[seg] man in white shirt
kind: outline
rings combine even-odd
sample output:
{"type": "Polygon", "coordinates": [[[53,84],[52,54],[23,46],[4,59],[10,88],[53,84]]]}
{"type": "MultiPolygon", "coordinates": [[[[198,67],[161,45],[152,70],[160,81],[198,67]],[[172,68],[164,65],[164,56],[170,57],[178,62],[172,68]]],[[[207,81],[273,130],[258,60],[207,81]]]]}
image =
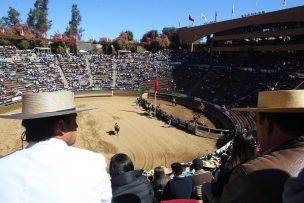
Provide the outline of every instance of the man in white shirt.
{"type": "Polygon", "coordinates": [[[77,112],[86,111],[91,109],[75,109],[73,93],[69,92],[51,92],[46,93],[26,94],[22,96],[22,113],[11,114],[7,115],[0,115],[0,118],[15,119],[22,119],[22,124],[25,128],[25,140],[30,143],[25,149],[14,152],[0,159],[0,203],[8,203],[20,202],[24,203],[59,202],[65,203],[70,202],[111,202],[112,195],[111,186],[106,170],[106,162],[103,155],[82,149],[71,147],[76,141],[76,131],[78,126],[76,120],[77,112]]]}

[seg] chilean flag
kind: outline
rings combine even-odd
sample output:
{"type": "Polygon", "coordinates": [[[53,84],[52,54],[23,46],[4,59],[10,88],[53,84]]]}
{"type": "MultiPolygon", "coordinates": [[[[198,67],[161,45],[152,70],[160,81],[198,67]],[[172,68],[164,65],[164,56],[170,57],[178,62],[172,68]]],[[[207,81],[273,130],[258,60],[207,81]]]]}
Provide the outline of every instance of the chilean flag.
{"type": "Polygon", "coordinates": [[[154,85],[154,93],[156,96],[156,94],[158,90],[158,80],[156,78],[154,85]]]}
{"type": "Polygon", "coordinates": [[[189,21],[195,22],[193,21],[195,21],[194,18],[191,17],[191,15],[189,15],[189,21]]]}

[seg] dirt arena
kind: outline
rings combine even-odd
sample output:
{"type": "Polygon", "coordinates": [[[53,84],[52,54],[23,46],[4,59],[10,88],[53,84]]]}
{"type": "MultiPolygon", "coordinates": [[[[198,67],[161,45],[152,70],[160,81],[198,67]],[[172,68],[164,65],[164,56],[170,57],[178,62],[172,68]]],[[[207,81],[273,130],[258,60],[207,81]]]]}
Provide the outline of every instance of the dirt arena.
{"type": "MultiPolygon", "coordinates": [[[[190,161],[194,158],[215,150],[215,140],[195,136],[172,127],[168,128],[164,122],[146,116],[143,110],[135,105],[135,97],[102,97],[80,98],[76,99],[76,103],[78,107],[97,107],[98,109],[92,111],[84,112],[78,114],[78,136],[75,147],[83,148],[104,154],[108,162],[114,153],[125,153],[129,155],[134,162],[137,169],[144,168],[142,169],[149,170],[157,166],[165,166],[170,167],[171,162],[185,162],[190,161]],[[116,121],[120,127],[119,135],[110,134],[116,121]]],[[[21,125],[21,121],[17,120],[0,119],[0,156],[2,156],[16,150],[21,149],[21,143],[20,136],[23,131],[21,125]]],[[[171,113],[178,112],[184,114],[191,115],[185,107],[175,106],[171,113]]],[[[170,108],[168,103],[166,108],[170,108]]]]}

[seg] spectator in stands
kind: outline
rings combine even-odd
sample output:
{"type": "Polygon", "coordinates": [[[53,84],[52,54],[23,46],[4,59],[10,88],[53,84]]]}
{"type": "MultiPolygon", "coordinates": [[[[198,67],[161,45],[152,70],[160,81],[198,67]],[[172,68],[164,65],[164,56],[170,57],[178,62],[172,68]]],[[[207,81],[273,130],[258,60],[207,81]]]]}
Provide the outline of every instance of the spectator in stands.
{"type": "Polygon", "coordinates": [[[156,167],[154,170],[154,174],[152,182],[153,189],[154,191],[154,195],[157,201],[161,201],[163,196],[163,192],[166,185],[170,179],[165,173],[165,171],[163,167],[156,167]]]}
{"type": "Polygon", "coordinates": [[[203,162],[200,158],[196,158],[192,161],[192,165],[190,167],[191,172],[194,168],[195,172],[194,170],[193,175],[195,175],[207,172],[203,169],[203,162]]]}
{"type": "Polygon", "coordinates": [[[154,194],[153,189],[147,178],[143,175],[143,170],[134,170],[134,165],[130,158],[125,154],[119,153],[121,154],[116,154],[111,158],[110,163],[109,170],[111,178],[112,189],[113,195],[113,201],[118,203],[118,199],[121,199],[121,196],[129,194],[136,195],[140,200],[142,202],[152,203],[154,199],[154,194]]]}
{"type": "Polygon", "coordinates": [[[283,203],[295,203],[302,202],[304,199],[304,169],[302,169],[302,170],[298,176],[299,177],[292,177],[287,180],[284,187],[283,199],[283,203]]]}
{"type": "Polygon", "coordinates": [[[190,167],[191,172],[193,169],[195,170],[192,176],[191,177],[193,184],[193,188],[192,197],[196,199],[202,199],[202,184],[205,182],[211,181],[212,177],[212,174],[209,172],[204,170],[203,167],[203,162],[200,158],[196,158],[192,161],[192,165],[190,167]]]}
{"type": "Polygon", "coordinates": [[[91,109],[75,109],[73,93],[69,92],[49,92],[47,93],[25,94],[22,97],[22,113],[18,113],[7,115],[0,115],[0,118],[15,119],[23,119],[22,124],[25,130],[22,136],[29,144],[25,149],[14,152],[0,159],[0,202],[50,202],[111,202],[112,195],[110,182],[107,176],[105,158],[100,154],[81,149],[70,147],[76,142],[77,121],[76,123],[77,112],[86,111],[91,109]]]}
{"type": "Polygon", "coordinates": [[[233,171],[231,175],[228,183],[225,187],[221,196],[213,202],[259,202],[263,203],[276,202],[282,202],[282,197],[284,185],[288,178],[297,176],[304,166],[304,127],[303,123],[304,117],[304,90],[282,90],[280,91],[272,91],[260,92],[258,98],[258,108],[239,108],[234,110],[243,111],[254,111],[257,113],[256,118],[256,127],[258,139],[264,152],[263,156],[242,164],[233,171]]]}
{"type": "Polygon", "coordinates": [[[171,166],[174,176],[167,184],[164,190],[164,198],[165,200],[176,199],[189,199],[191,198],[192,190],[192,181],[190,177],[184,177],[183,174],[183,168],[181,164],[179,163],[172,163],[171,166]]]}
{"type": "Polygon", "coordinates": [[[235,168],[241,164],[242,164],[250,160],[255,158],[255,140],[252,134],[253,133],[237,133],[233,140],[232,149],[231,155],[227,162],[219,174],[217,180],[211,184],[213,196],[220,196],[222,193],[224,186],[228,183],[230,176],[230,175],[235,168]]]}
{"type": "Polygon", "coordinates": [[[229,157],[226,153],[223,153],[220,158],[220,163],[221,163],[219,167],[215,170],[213,171],[214,181],[217,181],[218,177],[220,173],[223,173],[224,168],[229,157]]]}

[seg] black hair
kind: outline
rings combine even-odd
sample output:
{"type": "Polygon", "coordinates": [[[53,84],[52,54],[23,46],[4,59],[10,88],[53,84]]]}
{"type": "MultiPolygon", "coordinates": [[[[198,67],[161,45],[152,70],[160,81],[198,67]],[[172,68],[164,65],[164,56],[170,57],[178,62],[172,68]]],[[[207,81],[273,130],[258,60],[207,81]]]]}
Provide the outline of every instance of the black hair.
{"type": "Polygon", "coordinates": [[[288,134],[299,135],[300,135],[304,134],[304,122],[303,124],[304,118],[304,113],[273,113],[259,112],[260,122],[263,122],[265,118],[267,118],[271,121],[272,121],[284,132],[288,134]]]}
{"type": "Polygon", "coordinates": [[[25,130],[25,140],[28,142],[37,142],[45,140],[47,140],[53,137],[55,133],[54,130],[55,125],[59,120],[63,120],[65,123],[69,124],[70,120],[70,116],[73,114],[66,114],[68,115],[64,115],[49,117],[44,118],[28,119],[22,120],[22,126],[24,126],[25,130]]]}
{"type": "Polygon", "coordinates": [[[181,164],[177,162],[176,163],[172,163],[171,166],[172,169],[175,175],[181,175],[183,171],[183,168],[181,164]]]}
{"type": "Polygon", "coordinates": [[[227,161],[227,167],[230,169],[232,169],[241,164],[251,159],[255,158],[255,139],[253,135],[253,132],[246,132],[244,133],[240,133],[236,134],[233,140],[231,156],[227,161]]]}
{"type": "Polygon", "coordinates": [[[120,153],[118,154],[116,154],[111,158],[109,168],[110,175],[112,178],[126,172],[134,170],[134,166],[132,161],[126,154],[120,153]]]}

